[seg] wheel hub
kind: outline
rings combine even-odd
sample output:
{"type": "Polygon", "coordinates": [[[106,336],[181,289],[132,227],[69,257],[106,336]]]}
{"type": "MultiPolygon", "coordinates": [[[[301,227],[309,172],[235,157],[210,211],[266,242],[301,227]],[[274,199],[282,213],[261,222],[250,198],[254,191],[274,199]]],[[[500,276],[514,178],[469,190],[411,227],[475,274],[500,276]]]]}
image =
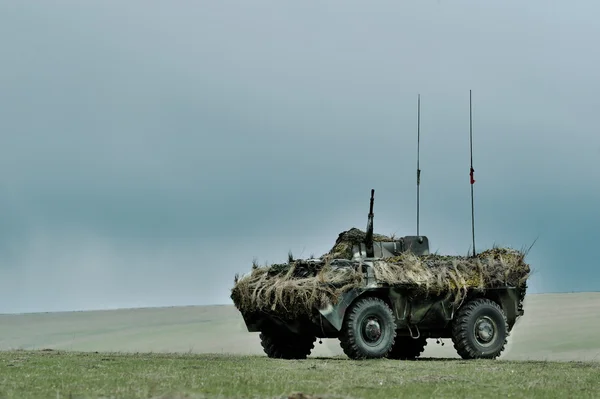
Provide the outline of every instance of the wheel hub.
{"type": "Polygon", "coordinates": [[[487,317],[482,317],[477,320],[475,324],[475,336],[477,340],[482,344],[489,344],[493,340],[495,333],[495,324],[490,318],[486,316],[487,317]]]}
{"type": "Polygon", "coordinates": [[[370,341],[373,342],[377,341],[381,336],[382,333],[380,324],[378,320],[374,318],[370,318],[365,322],[364,333],[365,337],[370,341]]]}

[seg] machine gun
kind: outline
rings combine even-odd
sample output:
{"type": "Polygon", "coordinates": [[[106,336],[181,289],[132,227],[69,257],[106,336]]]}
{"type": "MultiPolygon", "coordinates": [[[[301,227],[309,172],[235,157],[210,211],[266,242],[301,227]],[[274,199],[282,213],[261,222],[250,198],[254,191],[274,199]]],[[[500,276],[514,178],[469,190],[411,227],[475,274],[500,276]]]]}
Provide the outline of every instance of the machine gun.
{"type": "Polygon", "coordinates": [[[374,216],[373,212],[374,196],[374,189],[372,189],[371,192],[370,204],[370,208],[368,216],[368,220],[365,239],[366,255],[369,259],[370,258],[374,257],[374,247],[373,236],[374,232],[373,221],[374,216]]]}

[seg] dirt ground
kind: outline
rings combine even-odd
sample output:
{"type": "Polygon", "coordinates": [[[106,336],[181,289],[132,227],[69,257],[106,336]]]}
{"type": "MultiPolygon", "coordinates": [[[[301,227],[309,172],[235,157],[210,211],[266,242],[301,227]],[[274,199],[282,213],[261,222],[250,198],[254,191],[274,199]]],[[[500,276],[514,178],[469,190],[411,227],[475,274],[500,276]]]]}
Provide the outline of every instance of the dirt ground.
{"type": "MultiPolygon", "coordinates": [[[[231,305],[217,306],[159,308],[13,315],[0,315],[0,350],[21,349],[61,349],[78,351],[141,352],[169,352],[263,354],[257,333],[247,333],[239,312],[231,305]]],[[[597,339],[597,332],[600,327],[600,293],[578,293],[574,294],[529,294],[525,303],[525,314],[515,327],[502,358],[509,360],[590,360],[600,361],[600,343],[597,339]]],[[[444,340],[444,346],[436,344],[435,340],[430,340],[423,357],[457,357],[450,340],[444,340]]],[[[337,340],[323,340],[322,344],[317,343],[311,356],[337,356],[343,354],[337,340]]]]}

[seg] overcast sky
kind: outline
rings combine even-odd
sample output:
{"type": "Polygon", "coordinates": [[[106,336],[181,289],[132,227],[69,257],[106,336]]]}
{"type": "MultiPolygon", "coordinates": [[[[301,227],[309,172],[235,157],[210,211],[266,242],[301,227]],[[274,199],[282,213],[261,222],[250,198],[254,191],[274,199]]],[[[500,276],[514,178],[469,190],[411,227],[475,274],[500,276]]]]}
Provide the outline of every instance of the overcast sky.
{"type": "Polygon", "coordinates": [[[417,94],[421,93],[421,233],[429,237],[432,251],[466,255],[471,245],[469,166],[469,89],[473,90],[476,250],[498,245],[520,248],[537,241],[527,258],[536,272],[530,281],[530,292],[600,290],[600,268],[595,251],[600,237],[600,138],[598,120],[600,83],[597,44],[600,28],[597,22],[598,5],[591,1],[557,4],[544,1],[301,1],[69,1],[0,1],[0,313],[228,303],[235,273],[249,272],[253,257],[262,263],[285,260],[290,249],[298,258],[327,252],[343,229],[366,227],[370,189],[375,188],[375,232],[409,236],[416,233],[416,158],[417,94]]]}

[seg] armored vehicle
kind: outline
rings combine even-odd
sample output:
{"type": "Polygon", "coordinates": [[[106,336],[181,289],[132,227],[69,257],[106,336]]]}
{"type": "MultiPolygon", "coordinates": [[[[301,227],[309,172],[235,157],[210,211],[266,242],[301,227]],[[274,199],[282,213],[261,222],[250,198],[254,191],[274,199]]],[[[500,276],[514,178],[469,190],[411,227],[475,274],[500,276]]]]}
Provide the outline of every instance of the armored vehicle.
{"type": "MultiPolygon", "coordinates": [[[[271,358],[299,359],[306,358],[312,350],[317,338],[338,338],[345,354],[352,359],[386,358],[407,360],[419,358],[427,344],[427,339],[451,339],[458,354],[464,359],[486,358],[493,359],[498,357],[504,349],[509,334],[518,318],[523,315],[522,303],[525,293],[525,285],[507,285],[481,290],[469,290],[458,302],[444,294],[417,294],[409,288],[385,283],[375,277],[374,266],[377,261],[393,258],[407,252],[420,256],[429,255],[429,239],[425,236],[407,236],[387,241],[378,241],[373,235],[373,200],[374,190],[372,190],[367,228],[364,240],[351,246],[352,258],[327,260],[332,269],[341,273],[348,268],[358,268],[362,273],[361,285],[344,291],[335,304],[314,307],[312,314],[290,317],[284,317],[266,310],[242,313],[249,332],[260,332],[260,338],[265,353],[271,358]]],[[[324,259],[313,259],[306,264],[319,264],[324,259]]]]}

